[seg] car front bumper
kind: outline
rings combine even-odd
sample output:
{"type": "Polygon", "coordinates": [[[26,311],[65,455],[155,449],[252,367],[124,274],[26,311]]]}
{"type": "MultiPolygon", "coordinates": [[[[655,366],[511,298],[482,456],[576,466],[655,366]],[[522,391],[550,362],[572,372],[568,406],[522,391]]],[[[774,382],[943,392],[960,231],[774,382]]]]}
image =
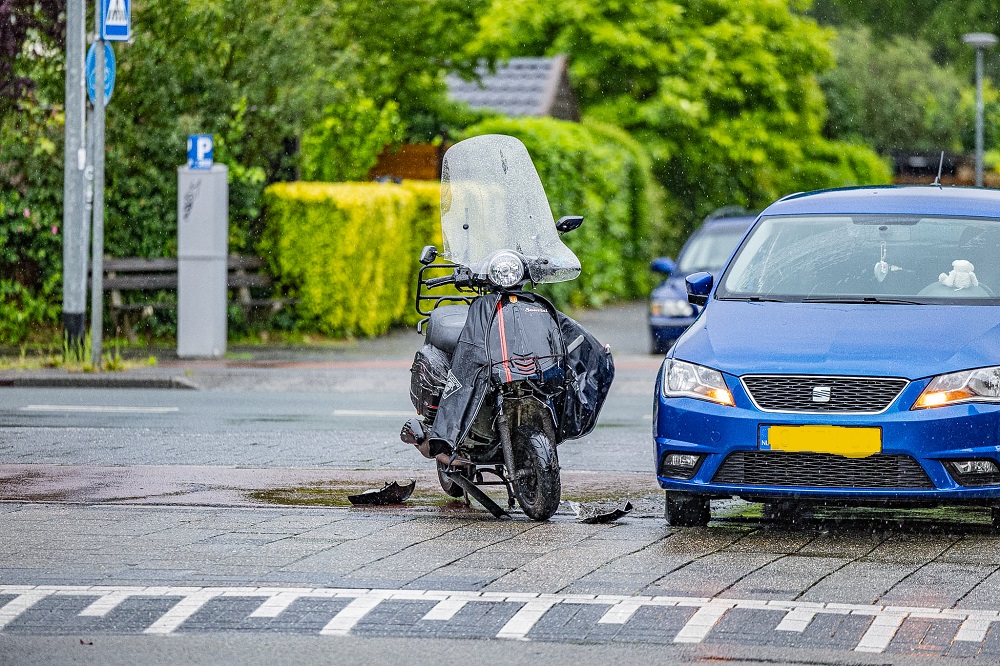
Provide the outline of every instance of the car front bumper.
{"type": "Polygon", "coordinates": [[[883,414],[860,415],[781,413],[761,411],[751,402],[738,378],[726,375],[726,380],[736,406],[725,406],[690,398],[664,398],[657,382],[653,421],[657,478],[661,488],[674,491],[707,494],[720,497],[739,496],[750,499],[791,498],[823,500],[993,504],[1000,502],[1000,475],[993,481],[996,485],[961,485],[946,463],[955,460],[988,459],[1000,466],[1000,404],[971,403],[913,411],[909,409],[929,381],[925,379],[911,382],[883,414]],[[719,472],[728,456],[738,454],[733,460],[759,461],[789,454],[760,450],[760,428],[769,425],[821,425],[881,427],[882,459],[909,457],[919,465],[919,470],[907,460],[903,461],[918,473],[927,474],[923,482],[901,487],[859,487],[846,483],[820,487],[814,484],[831,483],[839,467],[848,467],[848,459],[823,453],[810,459],[811,473],[817,472],[817,465],[830,465],[831,477],[808,485],[797,485],[794,475],[781,484],[752,482],[755,472],[744,475],[752,480],[733,483],[733,474],[719,472]],[[702,457],[690,479],[671,478],[662,474],[661,461],[665,453],[691,453],[702,457]]]}

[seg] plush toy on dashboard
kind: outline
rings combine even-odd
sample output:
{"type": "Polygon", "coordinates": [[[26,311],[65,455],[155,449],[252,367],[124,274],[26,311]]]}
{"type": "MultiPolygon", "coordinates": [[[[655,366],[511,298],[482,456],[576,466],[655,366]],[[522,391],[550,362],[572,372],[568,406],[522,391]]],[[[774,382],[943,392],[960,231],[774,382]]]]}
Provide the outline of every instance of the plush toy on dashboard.
{"type": "Polygon", "coordinates": [[[970,262],[966,260],[956,260],[952,262],[952,270],[948,273],[940,273],[938,280],[940,283],[948,287],[954,287],[956,291],[972,287],[979,287],[979,282],[974,272],[974,265],[970,262]]]}

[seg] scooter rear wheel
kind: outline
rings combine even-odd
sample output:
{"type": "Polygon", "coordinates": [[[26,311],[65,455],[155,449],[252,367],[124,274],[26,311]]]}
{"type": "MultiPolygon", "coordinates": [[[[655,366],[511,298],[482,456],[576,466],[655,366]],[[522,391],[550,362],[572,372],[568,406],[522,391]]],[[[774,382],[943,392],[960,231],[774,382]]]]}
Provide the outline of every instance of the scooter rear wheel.
{"type": "Polygon", "coordinates": [[[516,470],[513,471],[515,496],[525,515],[534,520],[541,521],[548,520],[557,511],[561,497],[561,485],[559,465],[555,446],[546,434],[530,426],[523,426],[514,433],[513,446],[516,470]]]}

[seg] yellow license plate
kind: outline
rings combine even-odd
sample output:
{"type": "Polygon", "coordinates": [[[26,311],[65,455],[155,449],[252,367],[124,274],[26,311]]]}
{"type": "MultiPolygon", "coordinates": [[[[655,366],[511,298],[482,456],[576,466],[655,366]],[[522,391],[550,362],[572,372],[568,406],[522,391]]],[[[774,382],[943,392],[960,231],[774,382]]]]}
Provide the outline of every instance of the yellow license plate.
{"type": "Polygon", "coordinates": [[[764,426],[760,427],[759,450],[823,453],[838,455],[849,458],[863,458],[882,452],[881,427],[853,427],[818,425],[788,426],[764,426]]]}

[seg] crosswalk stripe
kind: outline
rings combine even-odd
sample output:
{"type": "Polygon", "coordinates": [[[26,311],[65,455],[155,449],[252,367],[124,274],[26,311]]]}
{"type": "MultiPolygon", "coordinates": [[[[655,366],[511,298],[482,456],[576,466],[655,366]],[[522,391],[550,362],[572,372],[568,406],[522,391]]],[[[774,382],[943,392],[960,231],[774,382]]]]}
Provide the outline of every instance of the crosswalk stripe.
{"type": "Polygon", "coordinates": [[[804,633],[817,615],[855,615],[871,617],[871,622],[854,648],[858,652],[881,653],[888,647],[908,617],[961,622],[954,641],[983,642],[992,624],[1000,621],[1000,610],[949,609],[753,599],[749,600],[687,597],[556,594],[430,590],[396,590],[357,588],[221,587],[60,586],[0,585],[0,595],[12,597],[0,610],[0,631],[49,596],[78,596],[96,598],[78,614],[85,617],[104,617],[131,597],[154,598],[178,598],[176,603],[145,630],[147,634],[167,635],[175,631],[212,600],[222,597],[260,598],[260,603],[248,618],[277,618],[301,598],[350,599],[349,603],[337,612],[320,631],[322,635],[341,636],[350,634],[365,617],[385,601],[412,601],[435,602],[420,620],[449,621],[469,603],[515,603],[521,605],[496,635],[497,638],[527,640],[533,629],[551,608],[560,604],[598,605],[608,607],[597,623],[626,625],[642,607],[671,607],[696,609],[673,639],[675,643],[701,643],[731,609],[763,610],[785,614],[774,630],[804,633]]]}

